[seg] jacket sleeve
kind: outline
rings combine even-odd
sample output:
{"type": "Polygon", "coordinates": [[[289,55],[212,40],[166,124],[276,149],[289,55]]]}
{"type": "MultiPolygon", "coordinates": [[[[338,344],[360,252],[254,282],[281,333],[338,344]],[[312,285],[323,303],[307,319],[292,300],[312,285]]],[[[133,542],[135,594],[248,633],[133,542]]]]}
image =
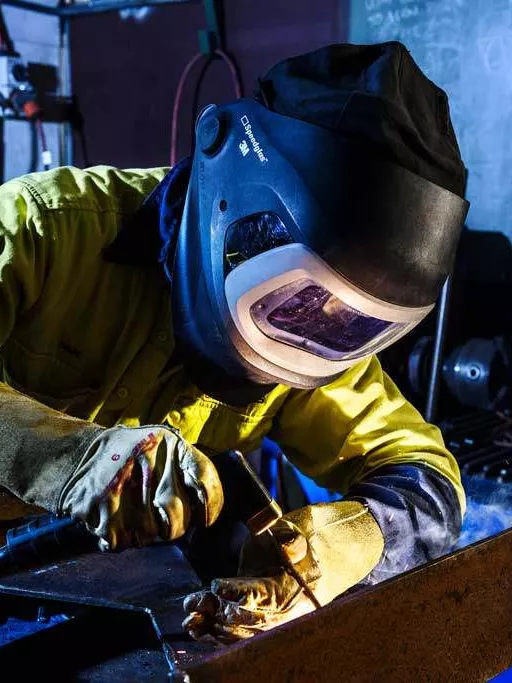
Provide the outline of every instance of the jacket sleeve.
{"type": "MultiPolygon", "coordinates": [[[[99,430],[97,426],[53,410],[18,392],[0,381],[0,487],[4,487],[26,502],[56,511],[60,490],[75,468],[83,452],[99,430]]],[[[30,314],[46,291],[46,282],[52,265],[56,236],[50,215],[43,220],[37,203],[25,186],[17,181],[12,181],[0,187],[0,371],[1,367],[1,351],[15,327],[17,321],[30,314]]]]}
{"type": "Polygon", "coordinates": [[[460,508],[455,491],[446,478],[428,467],[416,464],[384,467],[350,488],[348,497],[366,503],[379,525],[385,540],[384,552],[379,563],[365,579],[364,584],[371,585],[440,556],[454,544],[460,532],[462,519],[460,508]]]}
{"type": "Polygon", "coordinates": [[[370,584],[439,555],[453,543],[459,532],[465,508],[465,497],[457,462],[445,447],[439,428],[425,422],[417,410],[405,399],[396,386],[383,371],[377,358],[371,357],[350,368],[336,382],[312,391],[293,390],[285,402],[272,435],[294,465],[320,485],[340,493],[347,499],[351,498],[367,502],[385,537],[385,548],[380,563],[367,579],[370,584]]]}

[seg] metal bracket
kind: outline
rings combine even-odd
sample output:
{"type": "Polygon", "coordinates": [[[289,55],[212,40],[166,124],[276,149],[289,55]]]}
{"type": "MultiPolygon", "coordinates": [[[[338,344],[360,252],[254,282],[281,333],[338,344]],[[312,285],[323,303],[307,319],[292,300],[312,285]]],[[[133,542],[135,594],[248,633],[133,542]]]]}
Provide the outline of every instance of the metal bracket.
{"type": "Polygon", "coordinates": [[[225,45],[224,16],[224,11],[223,0],[203,0],[204,9],[207,27],[198,32],[199,49],[202,54],[206,56],[211,56],[215,51],[219,49],[223,50],[225,45]]]}
{"type": "Polygon", "coordinates": [[[193,0],[103,0],[96,2],[78,2],[74,1],[69,4],[59,4],[55,6],[51,6],[32,0],[1,0],[0,5],[12,6],[34,12],[64,18],[118,11],[125,9],[140,7],[174,4],[185,4],[193,0]]]}

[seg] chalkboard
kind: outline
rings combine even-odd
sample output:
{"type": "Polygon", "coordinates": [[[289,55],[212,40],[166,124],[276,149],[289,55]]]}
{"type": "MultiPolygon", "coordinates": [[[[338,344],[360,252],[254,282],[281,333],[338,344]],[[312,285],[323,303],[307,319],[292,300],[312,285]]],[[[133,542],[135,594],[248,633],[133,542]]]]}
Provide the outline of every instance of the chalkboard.
{"type": "Polygon", "coordinates": [[[351,0],[349,37],[352,43],[374,43],[397,39],[405,44],[415,60],[428,77],[448,93],[453,123],[459,142],[463,159],[469,172],[467,194],[471,207],[467,223],[470,228],[502,231],[512,238],[512,0],[351,0]]]}

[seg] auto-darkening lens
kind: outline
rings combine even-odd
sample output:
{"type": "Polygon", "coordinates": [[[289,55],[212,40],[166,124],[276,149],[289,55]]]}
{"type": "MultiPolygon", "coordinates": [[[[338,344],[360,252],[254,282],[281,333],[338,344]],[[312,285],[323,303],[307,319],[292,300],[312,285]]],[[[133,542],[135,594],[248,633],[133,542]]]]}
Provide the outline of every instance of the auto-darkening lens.
{"type": "Polygon", "coordinates": [[[259,328],[268,336],[327,358],[336,359],[364,347],[371,341],[396,324],[367,315],[349,306],[326,289],[310,280],[300,280],[275,290],[252,305],[250,310],[252,318],[259,328]]]}

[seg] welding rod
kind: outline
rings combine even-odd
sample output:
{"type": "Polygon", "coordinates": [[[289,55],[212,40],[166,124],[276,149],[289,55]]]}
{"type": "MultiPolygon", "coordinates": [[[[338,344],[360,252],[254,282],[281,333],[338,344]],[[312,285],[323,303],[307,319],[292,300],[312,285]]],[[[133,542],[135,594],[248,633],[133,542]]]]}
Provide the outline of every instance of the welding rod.
{"type": "Polygon", "coordinates": [[[277,548],[283,564],[283,568],[293,577],[304,592],[306,596],[311,602],[314,605],[315,609],[320,609],[321,605],[301,574],[296,570],[292,561],[291,561],[282,545],[276,537],[271,528],[266,532],[271,535],[277,548]]]}

